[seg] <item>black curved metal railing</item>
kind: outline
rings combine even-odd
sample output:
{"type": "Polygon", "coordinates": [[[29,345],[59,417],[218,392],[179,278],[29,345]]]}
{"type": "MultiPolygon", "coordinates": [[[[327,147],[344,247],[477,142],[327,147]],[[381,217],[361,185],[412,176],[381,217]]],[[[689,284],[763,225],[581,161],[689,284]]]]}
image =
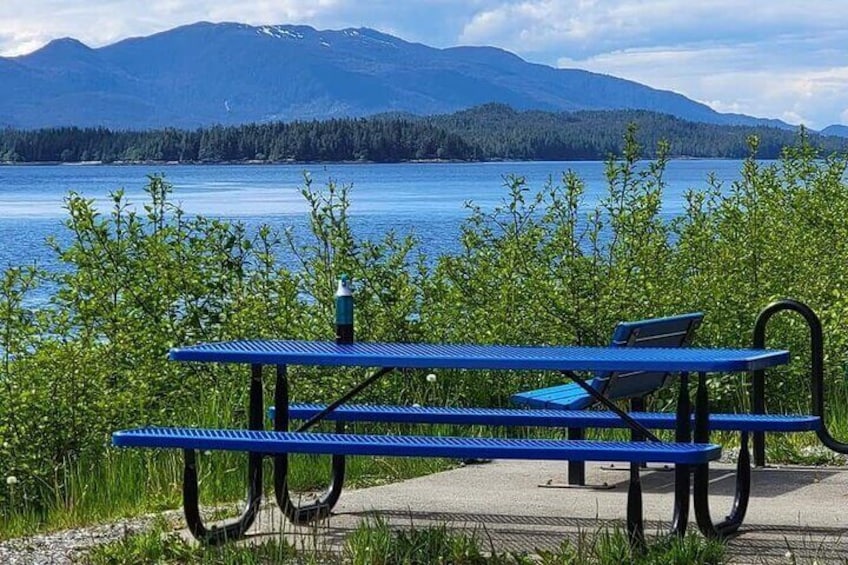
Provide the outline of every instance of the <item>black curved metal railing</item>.
{"type": "MultiPolygon", "coordinates": [[[[767,326],[772,317],[779,312],[790,311],[800,314],[808,324],[810,335],[810,378],[812,415],[821,418],[821,425],[816,433],[824,445],[837,453],[848,454],[848,443],[841,442],[833,437],[827,427],[824,392],[824,343],[822,325],[820,319],[810,307],[804,303],[793,299],[782,299],[769,304],[759,315],[755,324],[753,340],[753,348],[765,348],[767,326]]],[[[765,386],[764,371],[760,370],[753,373],[752,382],[752,409],[755,414],[765,414],[765,386]]],[[[753,460],[756,467],[765,467],[765,436],[763,432],[754,432],[753,437],[753,460]]]]}
{"type": "MultiPolygon", "coordinates": [[[[848,444],[835,439],[827,428],[824,389],[824,342],[821,321],[812,309],[802,302],[792,299],[781,299],[770,304],[760,312],[755,323],[753,345],[754,349],[764,349],[766,345],[766,330],[769,322],[776,313],[790,311],[801,315],[808,325],[810,336],[810,385],[812,414],[822,420],[816,434],[826,447],[839,453],[848,454],[848,444]]],[[[736,491],[731,513],[722,521],[716,524],[711,518],[708,498],[709,492],[709,471],[706,465],[696,466],[694,481],[694,504],[697,523],[703,534],[709,537],[725,537],[737,531],[744,519],[750,497],[751,481],[751,455],[748,448],[748,432],[742,432],[737,466],[736,491]]],[[[696,399],[695,442],[705,442],[709,439],[707,398],[705,377],[700,374],[696,399]]],[[[757,414],[766,414],[764,370],[753,371],[751,387],[752,413],[757,414]]],[[[765,467],[765,432],[753,432],[753,462],[755,467],[765,467]]]]}

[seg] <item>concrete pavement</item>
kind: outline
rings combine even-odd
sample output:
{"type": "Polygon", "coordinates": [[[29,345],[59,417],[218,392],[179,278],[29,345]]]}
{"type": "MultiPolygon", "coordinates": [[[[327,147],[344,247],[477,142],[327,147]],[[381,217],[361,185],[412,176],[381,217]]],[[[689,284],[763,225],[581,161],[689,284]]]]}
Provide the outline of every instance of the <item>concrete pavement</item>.
{"type": "MultiPolygon", "coordinates": [[[[597,464],[587,464],[588,483],[598,484],[605,482],[616,486],[610,490],[538,488],[549,480],[564,481],[566,465],[558,462],[502,461],[473,465],[393,484],[355,490],[346,490],[329,521],[311,527],[299,528],[286,524],[274,507],[266,508],[252,531],[257,540],[283,532],[299,546],[337,549],[362,519],[378,514],[397,527],[423,527],[445,523],[451,527],[475,530],[485,545],[500,550],[532,551],[543,548],[555,548],[566,538],[594,532],[606,526],[624,527],[627,483],[626,466],[610,472],[597,464]]],[[[729,554],[735,563],[807,563],[848,562],[848,468],[820,467],[777,467],[754,471],[751,500],[742,533],[728,542],[729,554]]],[[[668,528],[673,501],[673,473],[647,470],[643,474],[644,504],[647,535],[652,536],[668,528]]],[[[712,467],[711,506],[714,519],[723,517],[733,501],[735,467],[719,464],[712,467]]]]}

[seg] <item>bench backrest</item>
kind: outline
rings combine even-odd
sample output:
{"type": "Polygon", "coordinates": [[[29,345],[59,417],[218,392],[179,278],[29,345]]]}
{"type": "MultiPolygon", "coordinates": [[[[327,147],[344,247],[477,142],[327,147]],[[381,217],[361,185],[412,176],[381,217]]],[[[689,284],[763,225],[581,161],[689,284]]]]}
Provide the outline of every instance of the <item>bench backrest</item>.
{"type": "MultiPolygon", "coordinates": [[[[690,345],[695,331],[703,319],[703,313],[691,313],[676,316],[618,323],[614,331],[611,347],[663,347],[674,348],[690,345]]],[[[592,386],[611,399],[638,398],[652,393],[669,384],[672,375],[666,372],[614,372],[597,374],[591,382],[592,386]]]]}

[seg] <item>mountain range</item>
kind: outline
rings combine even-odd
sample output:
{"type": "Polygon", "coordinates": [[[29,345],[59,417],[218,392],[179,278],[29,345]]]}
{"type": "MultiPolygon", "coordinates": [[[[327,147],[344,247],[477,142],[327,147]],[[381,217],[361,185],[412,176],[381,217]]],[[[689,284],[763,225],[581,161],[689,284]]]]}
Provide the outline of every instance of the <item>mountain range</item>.
{"type": "Polygon", "coordinates": [[[829,136],[848,137],[848,126],[839,124],[835,124],[827,127],[820,131],[821,135],[829,136]]]}
{"type": "MultiPolygon", "coordinates": [[[[494,101],[521,110],[569,111],[590,110],[638,109],[664,113],[690,121],[724,125],[769,126],[786,129],[794,128],[781,121],[720,112],[677,93],[655,89],[632,81],[576,69],[559,69],[526,61],[509,52],[494,47],[456,47],[441,49],[407,41],[372,29],[317,30],[304,25],[253,26],[242,24],[201,22],[145,37],[131,38],[95,50],[72,38],[55,40],[31,54],[0,60],[0,126],[25,129],[62,126],[101,126],[115,129],[192,128],[208,125],[355,117],[391,112],[421,115],[443,114],[494,101]]],[[[848,136],[845,126],[832,126],[834,135],[848,136]]]]}

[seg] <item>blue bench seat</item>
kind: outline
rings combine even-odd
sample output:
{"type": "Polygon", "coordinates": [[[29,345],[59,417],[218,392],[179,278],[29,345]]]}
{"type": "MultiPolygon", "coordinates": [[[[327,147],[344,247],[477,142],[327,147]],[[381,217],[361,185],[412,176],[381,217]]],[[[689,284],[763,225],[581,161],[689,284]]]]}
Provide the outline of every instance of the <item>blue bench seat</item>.
{"type": "MultiPolygon", "coordinates": [[[[572,410],[579,410],[587,408],[594,404],[595,400],[584,390],[574,383],[565,384],[527,391],[515,394],[510,397],[511,402],[517,406],[542,409],[548,408],[572,410]]],[[[600,388],[597,378],[586,382],[595,389],[600,388]]]]}
{"type": "MultiPolygon", "coordinates": [[[[626,424],[615,413],[604,411],[567,410],[428,407],[377,405],[342,405],[327,415],[326,420],[349,422],[361,421],[393,423],[446,424],[463,425],[600,428],[628,428],[626,424]]],[[[821,418],[809,415],[764,415],[723,413],[709,415],[710,430],[752,432],[764,431],[775,432],[794,432],[817,431],[822,427],[821,418]]],[[[631,412],[630,416],[648,429],[675,430],[675,413],[631,412]]],[[[320,412],[327,406],[322,404],[294,403],[289,406],[289,418],[295,420],[307,420],[320,412]]],[[[269,410],[273,419],[274,407],[269,410]]]]}
{"type": "Polygon", "coordinates": [[[537,459],[585,461],[589,460],[641,462],[647,460],[664,463],[700,465],[719,458],[722,448],[713,444],[527,439],[474,438],[465,437],[395,436],[284,432],[222,429],[148,427],[116,432],[112,435],[113,445],[121,447],[175,448],[187,449],[243,451],[266,454],[305,453],[324,454],[463,458],[537,459]]]}

